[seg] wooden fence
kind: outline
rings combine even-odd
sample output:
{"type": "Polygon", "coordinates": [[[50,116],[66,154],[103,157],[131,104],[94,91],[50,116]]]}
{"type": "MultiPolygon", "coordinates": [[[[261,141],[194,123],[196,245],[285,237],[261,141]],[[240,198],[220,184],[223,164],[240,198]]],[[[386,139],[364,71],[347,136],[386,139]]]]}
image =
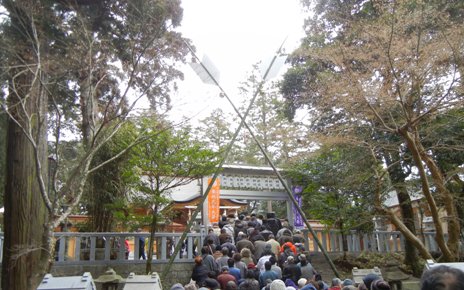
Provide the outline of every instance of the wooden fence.
{"type": "MultiPolygon", "coordinates": [[[[385,253],[403,252],[405,248],[404,245],[404,236],[398,231],[375,231],[371,233],[360,233],[353,231],[349,234],[345,235],[345,239],[343,237],[338,231],[314,231],[322,245],[326,250],[328,252],[343,252],[343,240],[345,240],[346,247],[347,252],[359,253],[365,251],[385,253]]],[[[302,232],[307,239],[305,241],[305,248],[316,253],[321,251],[314,238],[308,230],[303,230],[302,232]]],[[[437,251],[438,247],[435,240],[435,232],[427,232],[423,234],[422,240],[426,246],[430,251],[437,251]]]]}
{"type": "MultiPolygon", "coordinates": [[[[150,234],[129,232],[121,233],[89,233],[67,232],[55,232],[55,236],[57,240],[55,251],[56,265],[87,264],[103,264],[108,265],[126,263],[146,263],[139,256],[140,251],[139,238],[144,238],[147,242],[150,234]]],[[[347,252],[357,253],[365,251],[385,253],[404,252],[404,238],[400,232],[375,231],[369,234],[351,233],[345,237],[347,252]]],[[[181,238],[182,233],[156,233],[153,250],[153,263],[166,263],[174,252],[174,248],[181,238]]],[[[205,230],[198,233],[189,233],[183,243],[182,249],[177,255],[173,262],[192,262],[193,258],[197,255],[205,237],[205,230]]],[[[343,252],[343,238],[341,234],[335,231],[315,231],[316,235],[327,252],[343,252]]],[[[305,237],[305,248],[312,252],[320,252],[321,250],[308,230],[302,230],[305,237]]],[[[428,232],[421,238],[429,250],[434,251],[438,250],[434,237],[435,232],[428,232]]],[[[3,234],[0,234],[0,262],[2,257],[3,247],[3,234]]],[[[148,243],[145,243],[145,256],[147,253],[148,243]]]]}

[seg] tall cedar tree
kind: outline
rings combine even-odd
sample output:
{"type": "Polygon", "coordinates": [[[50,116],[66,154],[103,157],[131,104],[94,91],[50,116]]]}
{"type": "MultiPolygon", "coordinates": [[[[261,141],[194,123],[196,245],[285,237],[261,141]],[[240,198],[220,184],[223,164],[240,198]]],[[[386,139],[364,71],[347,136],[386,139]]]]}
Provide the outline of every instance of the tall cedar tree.
{"type": "MultiPolygon", "coordinates": [[[[2,268],[2,289],[35,289],[54,261],[54,241],[52,233],[80,203],[89,174],[112,160],[107,160],[92,168],[92,160],[97,151],[117,133],[124,123],[132,107],[127,93],[134,94],[132,100],[147,96],[153,109],[158,111],[169,109],[169,94],[175,87],[172,81],[183,76],[175,67],[175,62],[184,61],[188,51],[180,34],[173,31],[174,27],[179,25],[182,17],[180,1],[147,0],[129,1],[45,1],[23,0],[17,1],[3,0],[1,4],[7,12],[1,27],[2,37],[2,58],[7,65],[2,67],[2,80],[6,80],[8,94],[6,103],[2,103],[3,111],[9,115],[5,207],[5,238],[2,268]],[[70,168],[63,168],[61,160],[61,137],[65,136],[65,131],[80,135],[82,142],[70,168]],[[47,138],[53,139],[49,147],[53,149],[50,160],[56,160],[54,166],[47,166],[48,154],[47,138]],[[50,172],[54,177],[48,178],[50,172]]],[[[124,150],[111,158],[116,159],[123,154],[124,150]]]]}

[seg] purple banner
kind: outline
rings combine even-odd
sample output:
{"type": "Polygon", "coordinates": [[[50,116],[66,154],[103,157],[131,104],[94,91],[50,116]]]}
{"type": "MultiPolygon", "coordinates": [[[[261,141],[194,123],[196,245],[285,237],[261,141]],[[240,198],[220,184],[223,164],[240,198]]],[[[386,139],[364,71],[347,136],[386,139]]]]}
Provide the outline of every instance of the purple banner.
{"type": "MultiPolygon", "coordinates": [[[[302,217],[298,211],[295,205],[296,204],[292,204],[293,211],[294,215],[294,224],[295,228],[299,228],[304,226],[303,218],[302,217]]],[[[299,206],[301,209],[302,201],[302,194],[301,194],[303,189],[302,186],[293,186],[292,189],[293,194],[298,204],[298,208],[299,206]]]]}

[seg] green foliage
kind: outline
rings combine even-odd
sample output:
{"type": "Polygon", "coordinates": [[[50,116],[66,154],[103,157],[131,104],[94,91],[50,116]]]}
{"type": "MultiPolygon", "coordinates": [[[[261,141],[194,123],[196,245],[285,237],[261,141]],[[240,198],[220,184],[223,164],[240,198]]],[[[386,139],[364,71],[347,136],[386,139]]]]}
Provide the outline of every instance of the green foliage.
{"type": "MultiPolygon", "coordinates": [[[[108,232],[113,231],[117,221],[117,217],[126,216],[130,215],[127,209],[128,194],[130,190],[130,180],[123,173],[131,169],[129,162],[131,155],[131,150],[110,162],[90,175],[87,194],[87,210],[91,218],[90,223],[92,231],[103,232],[108,232]]],[[[134,124],[130,123],[126,123],[122,129],[117,132],[117,134],[98,151],[93,160],[93,166],[97,165],[107,160],[114,158],[134,141],[137,133],[134,124]]]]}
{"type": "MultiPolygon", "coordinates": [[[[464,109],[458,108],[437,115],[429,121],[423,129],[424,142],[432,153],[439,166],[448,180],[446,186],[454,196],[459,218],[462,220],[464,219],[464,181],[462,177],[462,166],[464,163],[464,153],[462,149],[462,144],[464,144],[464,109]]],[[[461,228],[464,229],[464,223],[461,223],[461,228]]],[[[441,199],[437,200],[441,205],[441,199]]]]}
{"type": "MultiPolygon", "coordinates": [[[[286,99],[290,118],[298,108],[307,109],[311,130],[326,147],[332,144],[354,144],[371,149],[358,156],[358,160],[375,158],[391,167],[387,170],[390,174],[389,179],[395,183],[415,178],[419,179],[424,194],[434,191],[435,196],[428,196],[429,201],[437,197],[437,201],[429,202],[438,232],[443,219],[438,218],[436,204],[445,205],[450,213],[459,200],[447,192],[443,176],[450,178],[462,164],[461,155],[463,148],[459,111],[463,107],[462,88],[462,74],[464,66],[460,53],[464,37],[463,21],[455,15],[462,15],[462,5],[454,1],[444,3],[413,1],[350,1],[322,0],[303,2],[315,12],[306,20],[307,35],[299,48],[289,57],[292,66],[281,85],[281,91],[286,99]]],[[[459,233],[455,214],[450,214],[448,221],[451,247],[457,249],[459,233]]],[[[353,170],[353,176],[356,181],[358,172],[353,170]]],[[[376,188],[376,184],[371,182],[371,188],[376,188]]]]}
{"type": "Polygon", "coordinates": [[[205,149],[201,143],[193,139],[190,133],[190,128],[173,129],[167,122],[153,118],[143,118],[138,121],[138,130],[147,136],[146,141],[134,147],[131,158],[128,162],[128,170],[123,175],[133,180],[133,186],[136,194],[132,196],[132,200],[135,204],[151,210],[156,205],[160,210],[171,201],[170,196],[171,191],[175,188],[189,183],[194,180],[213,173],[218,163],[217,154],[211,150],[205,149]]]}
{"type": "Polygon", "coordinates": [[[329,227],[338,229],[344,232],[355,229],[368,231],[372,229],[372,219],[373,215],[372,198],[373,192],[371,186],[373,177],[371,168],[375,165],[368,159],[363,157],[365,153],[362,148],[349,146],[339,146],[330,148],[326,147],[319,149],[312,158],[303,161],[289,169],[289,174],[294,184],[300,184],[304,186],[303,195],[303,210],[308,213],[310,218],[318,219],[329,227]]]}
{"type": "MultiPolygon", "coordinates": [[[[276,216],[280,218],[287,217],[287,202],[285,201],[280,201],[276,200],[278,201],[272,201],[272,209],[276,216]]],[[[266,207],[265,203],[263,203],[263,206],[266,207]]],[[[264,210],[264,213],[268,211],[266,210],[264,210]]],[[[264,215],[265,217],[265,214],[264,215]]]]}
{"type": "Polygon", "coordinates": [[[424,126],[422,135],[424,136],[424,143],[427,144],[427,147],[432,149],[435,157],[440,166],[448,175],[452,175],[456,174],[455,170],[464,163],[464,154],[460,147],[464,142],[464,108],[456,108],[458,109],[451,110],[442,114],[438,114],[427,123],[427,126],[424,126]]]}
{"type": "MultiPolygon", "coordinates": [[[[28,253],[8,251],[14,259],[5,254],[4,267],[14,269],[15,265],[25,265],[16,261],[15,255],[27,260],[27,271],[4,271],[2,279],[2,289],[35,289],[43,272],[54,259],[47,255],[53,255],[53,244],[52,231],[77,207],[83,204],[81,200],[89,173],[112,157],[116,156],[126,144],[106,144],[120,128],[135,104],[130,102],[147,97],[153,109],[165,112],[170,108],[169,96],[176,87],[174,82],[182,77],[177,64],[184,61],[188,51],[183,36],[173,29],[181,23],[182,15],[180,1],[161,0],[109,1],[6,1],[1,1],[2,15],[0,31],[1,61],[0,82],[1,94],[8,93],[7,101],[2,103],[2,111],[10,115],[10,125],[16,126],[16,134],[9,134],[9,144],[22,144],[8,152],[25,155],[13,160],[20,170],[8,174],[8,185],[13,185],[21,191],[21,196],[9,190],[19,202],[6,204],[7,211],[21,214],[25,204],[32,205],[35,212],[27,212],[29,220],[10,218],[11,232],[5,233],[5,239],[19,244],[4,243],[10,249],[42,249],[28,253]],[[47,158],[51,154],[57,162],[56,186],[51,191],[47,186],[47,158]],[[44,260],[29,259],[29,256],[43,251],[44,260]],[[40,147],[51,139],[52,154],[40,147]],[[62,142],[62,138],[69,141],[70,137],[78,140],[75,148],[68,147],[74,142],[62,142]],[[48,216],[46,221],[42,221],[42,204],[48,216]],[[38,169],[37,176],[29,173],[29,168],[38,169]],[[70,159],[62,158],[62,152],[70,153],[70,159]],[[26,147],[38,144],[35,152],[26,147]],[[42,123],[37,122],[37,117],[44,118],[42,123]],[[37,190],[34,186],[37,182],[41,185],[37,190]],[[34,131],[40,125],[41,133],[34,131]],[[29,288],[21,286],[30,282],[29,288]],[[68,148],[60,148],[63,143],[68,148]],[[37,241],[44,241],[38,246],[37,241]],[[35,199],[28,200],[29,195],[35,199]]],[[[88,193],[99,192],[94,198],[102,198],[100,206],[109,214],[100,228],[110,228],[112,212],[120,205],[119,197],[124,191],[119,172],[126,164],[108,164],[92,175],[88,193]]]]}
{"type": "MultiPolygon", "coordinates": [[[[279,92],[276,83],[272,83],[262,86],[250,110],[246,120],[254,135],[260,144],[263,150],[276,165],[285,163],[299,154],[299,147],[305,146],[298,142],[304,139],[306,129],[303,124],[296,122],[291,122],[286,118],[284,110],[284,100],[279,92]]],[[[238,137],[237,143],[240,149],[236,153],[235,162],[253,165],[269,165],[263,153],[249,131],[244,127],[238,137]]],[[[240,91],[245,98],[239,110],[243,113],[248,108],[251,97],[255,94],[259,87],[261,81],[256,64],[247,80],[241,84],[240,91]]],[[[235,122],[241,122],[238,117],[235,122]]]]}
{"type": "MultiPolygon", "coordinates": [[[[206,146],[218,152],[224,152],[232,138],[234,133],[233,130],[233,124],[229,120],[231,119],[231,115],[225,112],[220,108],[215,110],[207,117],[201,120],[200,119],[200,124],[195,130],[195,135],[197,140],[206,146]]],[[[234,144],[228,157],[226,162],[232,162],[237,154],[239,147],[237,144],[234,144]]]]}

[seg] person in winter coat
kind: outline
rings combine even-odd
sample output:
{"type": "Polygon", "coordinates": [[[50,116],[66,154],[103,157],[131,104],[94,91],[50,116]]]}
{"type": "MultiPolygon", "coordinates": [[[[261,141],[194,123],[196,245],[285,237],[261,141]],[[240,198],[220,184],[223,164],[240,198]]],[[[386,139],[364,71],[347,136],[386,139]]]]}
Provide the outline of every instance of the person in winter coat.
{"type": "Polygon", "coordinates": [[[221,232],[218,238],[219,238],[220,245],[221,245],[227,242],[231,242],[233,237],[232,236],[224,227],[221,230],[221,232]]]}
{"type": "Polygon", "coordinates": [[[244,278],[246,274],[247,268],[247,264],[241,261],[242,257],[240,253],[236,253],[233,255],[234,263],[234,267],[238,268],[240,270],[242,279],[244,279],[244,278]]]}
{"type": "Polygon", "coordinates": [[[283,268],[284,264],[286,263],[289,256],[295,257],[291,249],[288,245],[284,245],[282,248],[282,251],[279,256],[278,263],[281,268],[283,268]]]}
{"type": "Polygon", "coordinates": [[[259,279],[260,285],[261,287],[265,287],[266,285],[266,281],[269,279],[273,281],[274,280],[278,279],[277,274],[271,270],[271,264],[268,260],[266,263],[265,261],[265,271],[260,274],[259,279]]]}
{"type": "Polygon", "coordinates": [[[237,281],[235,277],[229,273],[229,269],[228,266],[225,266],[221,268],[221,273],[222,274],[218,275],[217,279],[221,286],[221,289],[226,289],[227,283],[230,281],[237,283],[237,281]]]}
{"type": "Polygon", "coordinates": [[[421,290],[444,289],[464,289],[464,272],[459,269],[453,268],[445,265],[441,265],[436,267],[432,267],[431,269],[427,270],[422,274],[421,281],[421,290]]]}
{"type": "Polygon", "coordinates": [[[261,257],[267,244],[268,243],[263,240],[265,239],[258,239],[260,240],[256,240],[254,243],[255,248],[254,257],[256,261],[261,257]]]}
{"type": "Polygon", "coordinates": [[[341,290],[342,285],[342,281],[338,278],[334,278],[333,280],[332,278],[332,282],[331,287],[327,290],[341,290]]]}
{"type": "Polygon", "coordinates": [[[233,275],[236,278],[237,282],[237,286],[238,284],[238,283],[242,282],[242,278],[240,269],[236,268],[234,265],[235,262],[233,258],[230,258],[228,261],[229,274],[233,275]]]}
{"type": "Polygon", "coordinates": [[[274,255],[274,254],[271,249],[271,245],[269,244],[267,244],[264,250],[262,255],[259,259],[257,264],[258,270],[259,268],[261,272],[264,272],[264,264],[267,260],[268,262],[271,256],[272,258],[274,255]]]}
{"type": "Polygon", "coordinates": [[[274,254],[275,254],[277,258],[280,252],[281,252],[281,248],[280,243],[276,240],[274,235],[270,233],[269,238],[267,241],[267,243],[271,245],[271,248],[274,254]]]}
{"type": "Polygon", "coordinates": [[[256,279],[253,271],[247,271],[245,277],[244,281],[238,285],[240,286],[237,288],[240,290],[260,290],[261,288],[258,280],[256,279]]]}
{"type": "Polygon", "coordinates": [[[282,279],[282,270],[276,263],[277,261],[275,257],[273,256],[271,256],[269,260],[269,261],[271,264],[271,270],[275,272],[278,276],[278,279],[282,279]]]}
{"type": "Polygon", "coordinates": [[[220,245],[220,241],[218,235],[215,233],[213,228],[210,228],[208,231],[208,233],[204,239],[203,244],[203,246],[206,246],[211,243],[208,243],[208,241],[212,241],[212,244],[214,244],[214,247],[218,245],[220,245]]]}
{"type": "Polygon", "coordinates": [[[195,281],[198,286],[201,287],[203,286],[204,282],[208,276],[209,271],[207,267],[203,264],[203,260],[201,256],[197,256],[194,260],[195,264],[192,271],[191,279],[195,281]]]}
{"type": "Polygon", "coordinates": [[[248,248],[243,248],[240,253],[242,257],[241,260],[242,261],[247,265],[251,263],[255,264],[256,261],[255,261],[254,257],[251,252],[248,248]]]}
{"type": "Polygon", "coordinates": [[[255,249],[254,243],[250,241],[247,237],[245,233],[241,232],[240,232],[238,236],[238,240],[239,239],[236,243],[236,245],[237,251],[241,252],[242,249],[246,248],[250,249],[251,252],[254,253],[255,249]]]}
{"type": "Polygon", "coordinates": [[[208,269],[211,272],[215,272],[217,276],[219,273],[219,269],[220,269],[218,264],[214,258],[210,253],[209,248],[208,246],[204,246],[201,251],[203,261],[203,265],[205,265],[208,269]]]}
{"type": "Polygon", "coordinates": [[[221,268],[228,265],[227,262],[231,255],[229,255],[229,249],[227,247],[223,247],[221,251],[223,255],[218,259],[216,260],[217,264],[218,262],[219,268],[221,268]]]}
{"type": "Polygon", "coordinates": [[[302,254],[299,257],[300,262],[297,264],[300,268],[301,272],[301,276],[302,278],[306,278],[308,280],[313,280],[316,273],[316,272],[313,267],[309,261],[307,261],[306,255],[302,254]]]}
{"type": "Polygon", "coordinates": [[[290,279],[296,284],[300,278],[301,276],[301,269],[295,263],[294,257],[290,255],[287,259],[287,261],[284,266],[283,270],[282,277],[283,280],[290,279]]]}
{"type": "Polygon", "coordinates": [[[288,246],[291,250],[293,253],[293,255],[297,255],[297,249],[295,245],[291,242],[287,242],[283,244],[282,243],[281,252],[283,252],[283,248],[286,246],[288,246]]]}
{"type": "Polygon", "coordinates": [[[247,267],[248,271],[254,272],[253,273],[256,280],[259,280],[259,277],[261,273],[254,263],[249,263],[247,267]]]}

